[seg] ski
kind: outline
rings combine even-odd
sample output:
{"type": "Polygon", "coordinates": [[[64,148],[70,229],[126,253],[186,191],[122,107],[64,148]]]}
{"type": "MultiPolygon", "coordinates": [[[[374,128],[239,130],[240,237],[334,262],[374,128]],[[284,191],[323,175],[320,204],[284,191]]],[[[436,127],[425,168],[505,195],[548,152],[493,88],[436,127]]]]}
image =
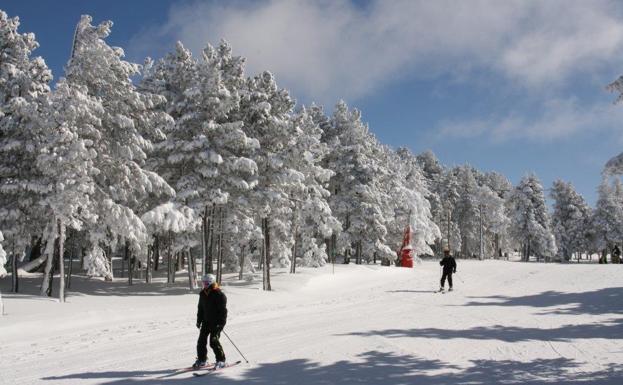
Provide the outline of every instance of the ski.
{"type": "Polygon", "coordinates": [[[221,370],[241,364],[241,361],[237,361],[235,362],[226,364],[224,367],[220,368],[210,368],[204,372],[200,373],[193,372],[193,376],[197,377],[201,377],[215,372],[221,371],[221,370]]]}
{"type": "Polygon", "coordinates": [[[203,366],[198,368],[190,367],[181,368],[172,370],[171,373],[165,375],[159,378],[165,378],[175,376],[179,374],[195,371],[210,370],[212,370],[214,364],[207,364],[203,366]]]}
{"type": "Polygon", "coordinates": [[[438,290],[433,292],[435,293],[439,293],[443,294],[452,292],[456,291],[453,289],[451,290],[438,290]]]}

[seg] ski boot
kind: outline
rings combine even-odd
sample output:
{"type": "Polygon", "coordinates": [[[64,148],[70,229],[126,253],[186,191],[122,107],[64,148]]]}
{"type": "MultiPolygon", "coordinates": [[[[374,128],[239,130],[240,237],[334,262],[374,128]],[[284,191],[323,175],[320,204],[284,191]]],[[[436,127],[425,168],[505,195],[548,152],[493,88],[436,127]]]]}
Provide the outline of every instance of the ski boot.
{"type": "Polygon", "coordinates": [[[193,369],[199,369],[205,367],[207,364],[207,362],[202,360],[197,359],[193,365],[192,366],[193,369]]]}

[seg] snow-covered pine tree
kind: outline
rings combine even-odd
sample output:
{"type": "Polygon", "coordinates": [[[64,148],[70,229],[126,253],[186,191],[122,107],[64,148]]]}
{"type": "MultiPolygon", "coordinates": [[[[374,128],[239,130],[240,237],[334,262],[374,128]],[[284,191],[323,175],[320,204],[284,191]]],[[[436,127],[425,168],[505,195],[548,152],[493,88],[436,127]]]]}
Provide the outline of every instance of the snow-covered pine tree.
{"type": "MultiPolygon", "coordinates": [[[[383,218],[386,234],[383,239],[382,243],[386,245],[394,252],[392,257],[396,257],[396,251],[402,243],[402,238],[404,234],[404,225],[409,222],[409,211],[405,209],[408,205],[400,173],[400,168],[396,166],[400,161],[394,151],[389,146],[383,145],[377,141],[376,145],[372,147],[373,156],[379,166],[376,173],[374,184],[377,190],[378,205],[381,210],[381,214],[378,218],[383,218]]],[[[374,263],[380,258],[387,261],[389,256],[373,251],[372,255],[372,259],[374,263]]]]}
{"type": "Polygon", "coordinates": [[[510,238],[508,235],[508,228],[510,224],[510,220],[508,214],[508,202],[507,198],[512,190],[512,183],[503,175],[496,172],[488,172],[483,175],[481,189],[479,193],[479,200],[484,210],[483,220],[485,227],[485,254],[496,257],[501,257],[503,252],[510,250],[510,238]]]}
{"type": "MultiPolygon", "coordinates": [[[[225,270],[230,271],[238,270],[239,274],[239,279],[243,279],[244,272],[255,272],[253,261],[259,261],[261,256],[260,249],[263,238],[262,230],[253,218],[252,206],[242,202],[239,206],[232,205],[226,216],[224,216],[223,231],[221,242],[222,250],[222,262],[225,270]]],[[[220,219],[217,215],[216,220],[220,219]]],[[[239,201],[243,202],[244,198],[239,201]]]]}
{"type": "Polygon", "coordinates": [[[104,40],[110,33],[112,22],[107,21],[95,26],[91,25],[92,18],[86,15],[81,18],[76,30],[73,55],[66,67],[67,84],[71,87],[79,86],[84,88],[88,96],[98,98],[104,110],[99,124],[91,130],[93,145],[96,154],[92,164],[99,172],[95,179],[95,191],[92,201],[93,212],[98,218],[97,222],[88,228],[92,250],[88,256],[87,265],[90,274],[112,278],[112,259],[103,260],[104,250],[113,251],[121,244],[129,246],[143,261],[146,256],[147,231],[139,215],[151,208],[145,206],[146,202],[153,206],[160,200],[165,200],[174,195],[174,191],[158,173],[146,170],[147,153],[152,149],[152,141],[162,139],[172,120],[169,115],[159,110],[159,105],[165,102],[164,97],[138,91],[130,79],[140,73],[140,66],[123,60],[124,54],[122,48],[110,47],[104,40]]]}
{"type": "MultiPolygon", "coordinates": [[[[36,161],[45,135],[45,127],[43,110],[48,103],[49,85],[52,76],[43,59],[39,57],[32,57],[32,52],[39,46],[33,33],[19,33],[19,18],[9,18],[7,14],[0,10],[0,228],[13,246],[12,258],[24,255],[20,250],[24,250],[29,244],[32,235],[41,234],[45,225],[39,205],[48,188],[36,161]]],[[[17,291],[17,275],[14,270],[14,287],[17,291]]]]}
{"type": "Polygon", "coordinates": [[[331,208],[334,214],[342,223],[343,229],[337,240],[338,251],[350,255],[352,250],[358,264],[364,259],[371,261],[373,257],[395,259],[395,252],[388,246],[386,225],[390,220],[386,217],[393,214],[385,204],[390,199],[380,182],[389,174],[387,170],[388,164],[383,164],[380,157],[384,153],[376,138],[369,132],[368,128],[361,120],[361,113],[357,110],[349,110],[345,102],[341,101],[335,106],[331,127],[325,134],[324,143],[328,143],[331,151],[327,158],[327,167],[335,173],[330,182],[332,195],[330,199],[331,208]]]}
{"type": "Polygon", "coordinates": [[[479,222],[478,236],[479,250],[478,254],[481,259],[487,257],[498,257],[501,252],[501,244],[500,240],[506,234],[508,226],[510,222],[506,213],[505,200],[501,198],[488,185],[482,185],[477,188],[476,200],[478,207],[478,216],[479,222]]]}
{"type": "Polygon", "coordinates": [[[442,238],[445,239],[444,246],[446,246],[454,253],[462,249],[460,229],[458,225],[457,216],[454,212],[458,201],[460,198],[459,185],[456,173],[456,169],[447,169],[440,178],[438,185],[438,191],[441,207],[438,225],[442,234],[442,238]]]}
{"type": "Polygon", "coordinates": [[[573,253],[581,253],[586,243],[585,236],[586,231],[585,226],[590,214],[590,209],[581,195],[576,192],[572,184],[561,180],[556,180],[553,184],[550,194],[554,202],[552,217],[552,229],[555,236],[559,255],[567,261],[571,260],[573,253]]]}
{"type": "MultiPolygon", "coordinates": [[[[326,115],[322,106],[312,103],[308,110],[308,112],[314,123],[321,129],[321,142],[327,146],[328,152],[323,159],[321,166],[328,169],[329,167],[329,162],[328,157],[331,153],[331,148],[338,148],[339,140],[333,129],[331,118],[326,115]]],[[[326,240],[328,254],[332,259],[334,264],[337,253],[337,238],[341,231],[332,234],[330,239],[326,240]]],[[[336,193],[336,186],[332,185],[331,180],[330,180],[327,186],[330,196],[336,193]]],[[[340,227],[344,227],[342,223],[340,227]]]]}
{"type": "MultiPolygon", "coordinates": [[[[49,186],[45,199],[41,202],[46,214],[47,224],[56,230],[50,233],[47,242],[57,244],[58,250],[52,254],[59,256],[60,275],[59,284],[59,299],[64,302],[64,257],[60,252],[64,247],[65,238],[63,234],[67,228],[81,231],[85,223],[93,225],[97,219],[92,213],[92,203],[91,198],[95,192],[95,178],[98,173],[93,164],[93,160],[96,156],[93,138],[94,134],[93,130],[100,124],[100,118],[105,111],[97,99],[88,96],[85,88],[77,85],[71,88],[62,78],[52,94],[46,115],[47,131],[45,142],[37,159],[37,164],[43,175],[43,179],[49,186]]],[[[42,293],[49,293],[48,279],[44,279],[42,286],[42,293]]]]}
{"type": "MultiPolygon", "coordinates": [[[[209,45],[203,50],[202,59],[198,62],[193,59],[190,52],[179,42],[175,51],[156,63],[148,66],[141,88],[164,96],[167,100],[166,111],[173,117],[175,124],[168,133],[165,140],[156,144],[150,160],[151,167],[165,178],[177,191],[176,202],[191,208],[202,217],[204,261],[207,265],[207,271],[212,272],[212,248],[214,232],[207,233],[206,227],[214,228],[215,218],[210,215],[214,206],[227,215],[240,215],[245,209],[245,197],[256,184],[257,176],[257,166],[251,158],[259,146],[258,141],[247,137],[242,129],[243,121],[233,119],[232,111],[239,108],[239,88],[243,82],[243,60],[232,56],[230,47],[224,40],[216,49],[209,45]]],[[[236,254],[228,253],[232,259],[236,254]]]]}
{"type": "Polygon", "coordinates": [[[510,233],[516,241],[522,245],[523,249],[523,258],[527,261],[531,255],[535,255],[538,261],[542,258],[549,260],[556,255],[557,249],[554,236],[551,231],[549,215],[541,183],[533,173],[524,177],[521,181],[514,189],[509,198],[512,204],[510,233]]]}
{"type": "MultiPolygon", "coordinates": [[[[434,253],[430,246],[442,236],[440,230],[433,220],[429,198],[435,195],[429,191],[427,182],[417,158],[405,147],[399,149],[390,159],[391,164],[396,171],[392,178],[389,194],[393,203],[396,214],[407,212],[408,217],[406,222],[410,225],[412,233],[411,244],[415,256],[426,254],[430,255],[434,253]]],[[[392,233],[399,236],[398,242],[402,241],[402,230],[405,224],[400,215],[396,215],[397,222],[402,228],[392,229],[392,233]]]]}
{"type": "Polygon", "coordinates": [[[292,248],[292,258],[291,273],[295,272],[298,257],[300,256],[302,265],[318,267],[324,265],[329,258],[324,240],[341,231],[341,224],[332,214],[328,201],[330,193],[326,188],[333,173],[332,171],[323,167],[322,162],[329,152],[328,146],[321,142],[322,131],[304,107],[293,117],[291,122],[296,140],[293,146],[289,147],[289,165],[303,176],[300,182],[290,190],[290,196],[294,203],[292,221],[294,244],[292,248]]]}
{"type": "Polygon", "coordinates": [[[249,201],[252,191],[258,183],[258,166],[253,158],[260,147],[260,140],[247,135],[243,127],[244,122],[240,117],[234,118],[240,107],[240,95],[244,88],[244,59],[232,55],[232,49],[226,41],[221,41],[218,47],[214,48],[208,45],[204,51],[203,60],[200,64],[198,73],[204,78],[202,93],[207,104],[220,100],[218,107],[212,114],[211,119],[204,127],[206,134],[214,149],[222,157],[222,162],[217,165],[217,174],[212,178],[213,190],[208,196],[223,197],[224,201],[220,212],[223,217],[222,232],[219,236],[217,272],[220,280],[224,268],[232,269],[239,264],[239,257],[247,243],[239,243],[244,239],[254,239],[258,228],[251,230],[249,234],[236,233],[241,229],[234,221],[240,221],[246,225],[251,224],[252,213],[249,201]]]}
{"type": "MultiPolygon", "coordinates": [[[[174,122],[164,133],[165,137],[155,143],[147,162],[147,167],[162,176],[176,191],[175,204],[166,204],[156,207],[144,214],[142,218],[149,221],[148,231],[151,233],[153,258],[167,257],[167,282],[171,283],[174,279],[172,258],[179,252],[178,246],[186,237],[177,235],[186,232],[185,226],[172,226],[169,221],[164,221],[164,217],[183,218],[182,212],[193,215],[202,214],[201,203],[197,204],[200,192],[204,192],[207,185],[201,173],[214,174],[214,164],[221,159],[207,149],[207,140],[196,128],[202,124],[192,117],[193,113],[187,91],[196,85],[198,64],[192,57],[191,53],[178,41],[175,51],[168,54],[155,64],[149,57],[144,66],[143,77],[139,85],[140,91],[161,95],[167,101],[159,107],[171,116],[174,122]],[[198,206],[198,210],[191,209],[190,206],[198,206]]],[[[155,260],[156,267],[159,261],[155,260]]]]}
{"type": "Polygon", "coordinates": [[[248,79],[241,91],[241,100],[239,110],[233,115],[244,122],[243,129],[248,137],[257,139],[259,146],[253,157],[258,169],[258,182],[249,199],[249,203],[254,207],[255,215],[261,220],[264,237],[263,253],[264,289],[270,291],[270,267],[273,261],[285,266],[289,265],[289,258],[293,241],[290,225],[294,204],[289,192],[303,180],[302,175],[290,167],[288,148],[297,142],[292,130],[291,117],[294,101],[286,90],[278,88],[273,75],[267,71],[259,75],[248,79]]]}
{"type": "Polygon", "coordinates": [[[425,182],[425,186],[428,192],[426,198],[430,205],[430,210],[433,221],[437,225],[441,232],[439,237],[435,242],[434,253],[439,256],[443,249],[443,238],[448,236],[444,232],[443,222],[445,217],[447,220],[447,214],[444,210],[441,199],[441,191],[443,177],[445,172],[444,168],[431,150],[428,150],[416,156],[416,160],[421,169],[425,182]]]}
{"type": "Polygon", "coordinates": [[[613,185],[611,185],[608,178],[604,177],[598,188],[598,198],[591,222],[595,230],[595,248],[602,252],[602,258],[604,258],[613,245],[622,241],[623,237],[622,231],[623,227],[623,198],[619,195],[622,190],[620,180],[616,178],[613,185]]]}
{"type": "Polygon", "coordinates": [[[482,209],[480,200],[478,199],[480,190],[476,178],[476,171],[472,166],[464,165],[456,168],[455,172],[457,177],[459,198],[457,200],[453,212],[453,216],[455,217],[461,237],[461,253],[463,257],[471,257],[474,255],[480,255],[480,228],[482,209]]]}

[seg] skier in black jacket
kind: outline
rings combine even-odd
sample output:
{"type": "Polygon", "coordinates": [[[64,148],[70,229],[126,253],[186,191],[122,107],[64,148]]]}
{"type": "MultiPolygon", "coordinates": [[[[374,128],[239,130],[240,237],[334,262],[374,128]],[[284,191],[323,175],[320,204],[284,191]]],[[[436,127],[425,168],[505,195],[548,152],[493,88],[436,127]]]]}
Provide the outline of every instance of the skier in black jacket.
{"type": "Polygon", "coordinates": [[[197,343],[197,359],[193,366],[195,368],[199,368],[205,366],[207,361],[207,341],[209,335],[209,342],[216,358],[215,368],[225,367],[225,355],[222,347],[219,341],[220,334],[226,324],[227,314],[227,299],[224,293],[220,289],[213,274],[207,274],[202,277],[204,288],[199,294],[199,298],[196,327],[200,329],[200,334],[197,343]]]}
{"type": "Polygon", "coordinates": [[[447,247],[444,250],[444,258],[440,261],[440,265],[443,266],[443,271],[440,283],[440,291],[443,291],[444,289],[446,277],[447,277],[449,285],[449,290],[452,291],[453,287],[452,274],[456,272],[456,262],[454,258],[450,255],[450,251],[447,247]]]}

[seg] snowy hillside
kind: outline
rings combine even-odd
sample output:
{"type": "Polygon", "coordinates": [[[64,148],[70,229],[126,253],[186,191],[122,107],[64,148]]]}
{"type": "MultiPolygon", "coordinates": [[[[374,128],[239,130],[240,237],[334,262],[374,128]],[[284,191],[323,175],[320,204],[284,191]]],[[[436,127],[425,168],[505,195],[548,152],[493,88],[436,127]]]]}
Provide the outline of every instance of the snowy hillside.
{"type": "MultiPolygon", "coordinates": [[[[225,330],[250,362],[199,379],[188,373],[172,375],[173,370],[193,363],[197,333],[195,322],[197,294],[189,294],[184,281],[166,289],[164,284],[136,284],[130,291],[125,281],[89,283],[77,276],[66,304],[38,296],[6,294],[10,281],[1,281],[6,314],[0,320],[0,383],[5,384],[318,384],[540,384],[619,384],[623,383],[623,265],[564,265],[493,261],[477,262],[459,261],[454,292],[443,294],[431,292],[438,286],[439,268],[435,262],[425,262],[413,269],[367,265],[341,265],[312,269],[302,269],[296,276],[277,270],[273,278],[273,293],[259,290],[260,283],[239,282],[233,277],[225,277],[225,291],[229,299],[229,320],[225,330]]],[[[229,361],[242,359],[226,337],[221,337],[229,361]]]]}

